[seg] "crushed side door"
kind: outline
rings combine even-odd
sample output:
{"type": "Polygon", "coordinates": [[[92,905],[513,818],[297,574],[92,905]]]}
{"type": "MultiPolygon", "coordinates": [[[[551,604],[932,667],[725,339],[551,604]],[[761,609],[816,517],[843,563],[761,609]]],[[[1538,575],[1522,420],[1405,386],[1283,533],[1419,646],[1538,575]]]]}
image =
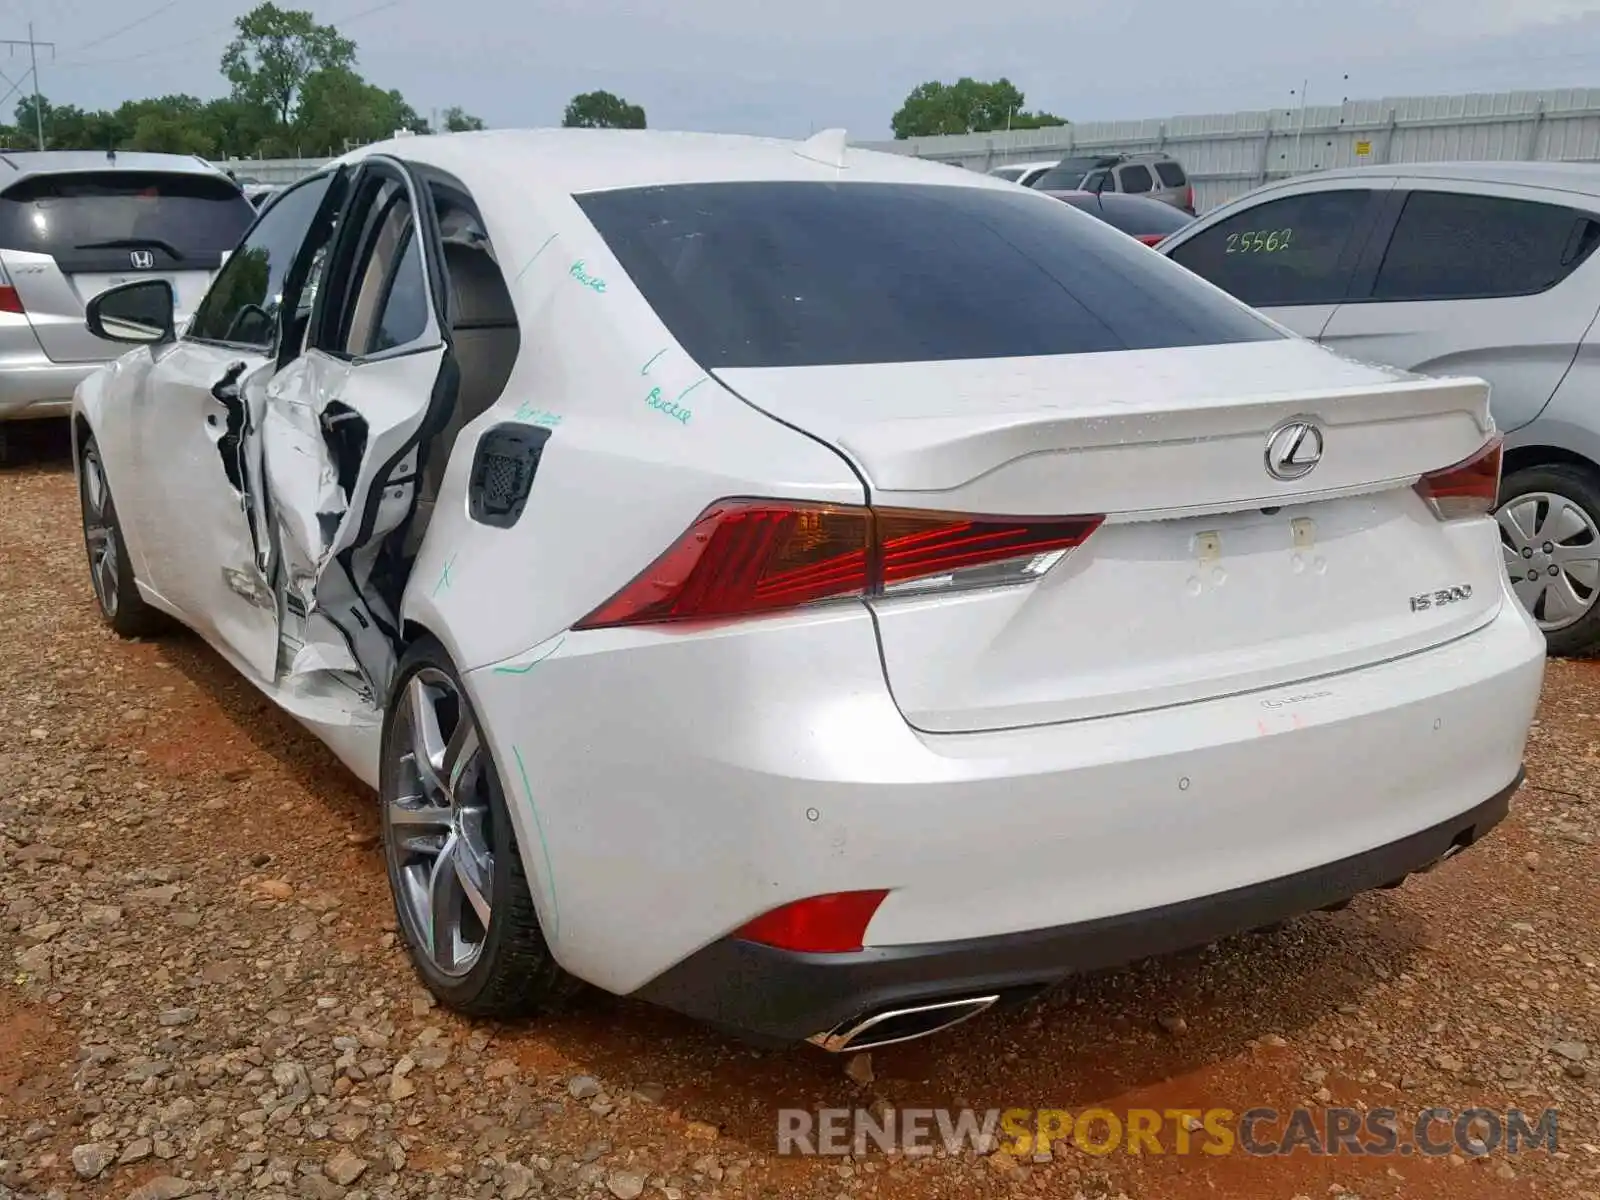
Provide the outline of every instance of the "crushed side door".
{"type": "Polygon", "coordinates": [[[456,397],[443,308],[443,271],[431,198],[398,161],[376,156],[364,160],[320,286],[305,353],[278,375],[267,392],[262,425],[265,471],[280,561],[279,584],[284,613],[279,682],[292,691],[353,698],[369,709],[381,706],[394,670],[401,634],[397,613],[410,564],[406,544],[429,434],[441,425],[456,397]],[[392,312],[409,304],[403,339],[388,337],[403,324],[392,312]]]}

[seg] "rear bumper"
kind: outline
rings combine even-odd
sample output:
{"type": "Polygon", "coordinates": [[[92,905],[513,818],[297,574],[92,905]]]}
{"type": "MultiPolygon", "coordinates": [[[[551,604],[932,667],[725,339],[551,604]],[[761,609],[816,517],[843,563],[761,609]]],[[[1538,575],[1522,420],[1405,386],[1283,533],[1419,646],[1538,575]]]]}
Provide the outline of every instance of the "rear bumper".
{"type": "Polygon", "coordinates": [[[721,939],[683,961],[634,994],[639,998],[711,1023],[791,1042],[813,1037],[885,1009],[968,996],[1037,990],[1073,975],[1187,949],[1342,902],[1365,891],[1394,885],[1478,840],[1503,819],[1523,778],[1520,769],[1515,782],[1463,814],[1372,850],[1269,881],[1156,908],[1040,930],[941,943],[870,947],[853,954],[801,954],[731,938],[721,939]]]}
{"type": "Polygon", "coordinates": [[[1544,638],[1507,590],[1498,614],[1480,629],[1436,648],[1303,684],[1100,718],[977,734],[923,734],[907,725],[886,685],[870,613],[849,606],[696,631],[625,629],[568,633],[515,658],[468,672],[465,681],[502,781],[540,922],[557,961],[590,983],[775,1036],[806,1037],[832,1028],[881,995],[945,994],[985,978],[1047,981],[1074,970],[1192,944],[1336,901],[1427,864],[1457,837],[1492,825],[1482,806],[1516,781],[1544,672],[1544,638]],[[804,897],[861,889],[888,889],[853,967],[792,960],[726,940],[754,917],[804,897]],[[1149,928],[1124,944],[1119,932],[1130,923],[1149,928]]]}
{"type": "Polygon", "coordinates": [[[70,415],[74,392],[79,384],[103,364],[94,362],[57,364],[45,359],[13,359],[0,357],[0,421],[70,415]]]}

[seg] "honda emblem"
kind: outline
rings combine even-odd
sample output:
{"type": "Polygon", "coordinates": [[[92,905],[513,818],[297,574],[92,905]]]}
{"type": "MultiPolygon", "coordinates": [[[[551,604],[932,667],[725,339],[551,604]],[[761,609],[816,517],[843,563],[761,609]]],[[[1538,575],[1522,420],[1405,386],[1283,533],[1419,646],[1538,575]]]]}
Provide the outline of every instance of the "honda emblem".
{"type": "Polygon", "coordinates": [[[130,251],[130,262],[135,269],[144,270],[152,268],[154,264],[154,257],[152,252],[145,250],[130,251]]]}

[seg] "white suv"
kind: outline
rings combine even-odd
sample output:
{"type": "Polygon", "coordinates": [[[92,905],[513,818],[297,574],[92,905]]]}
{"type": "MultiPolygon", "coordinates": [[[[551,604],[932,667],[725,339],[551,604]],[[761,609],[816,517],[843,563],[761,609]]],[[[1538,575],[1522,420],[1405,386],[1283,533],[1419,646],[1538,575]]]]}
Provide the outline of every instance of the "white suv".
{"type": "Polygon", "coordinates": [[[1507,439],[1498,517],[1508,575],[1556,654],[1585,655],[1600,651],[1600,362],[1600,258],[1600,165],[1536,163],[1439,163],[1368,167],[1325,172],[1262,188],[1208,215],[1163,243],[1162,252],[1293,330],[1353,357],[1424,373],[1479,376],[1491,383],[1493,417],[1507,439]]]}

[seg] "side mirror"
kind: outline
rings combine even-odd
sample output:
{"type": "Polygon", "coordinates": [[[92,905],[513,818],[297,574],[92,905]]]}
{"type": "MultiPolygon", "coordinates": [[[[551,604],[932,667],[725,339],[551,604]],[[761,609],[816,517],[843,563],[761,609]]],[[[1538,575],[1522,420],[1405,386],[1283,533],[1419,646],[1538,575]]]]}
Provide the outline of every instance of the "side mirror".
{"type": "Polygon", "coordinates": [[[86,307],[86,326],[91,334],[109,341],[136,344],[162,344],[175,340],[175,316],[176,300],[171,284],[162,278],[136,281],[113,288],[94,297],[86,307]]]}

